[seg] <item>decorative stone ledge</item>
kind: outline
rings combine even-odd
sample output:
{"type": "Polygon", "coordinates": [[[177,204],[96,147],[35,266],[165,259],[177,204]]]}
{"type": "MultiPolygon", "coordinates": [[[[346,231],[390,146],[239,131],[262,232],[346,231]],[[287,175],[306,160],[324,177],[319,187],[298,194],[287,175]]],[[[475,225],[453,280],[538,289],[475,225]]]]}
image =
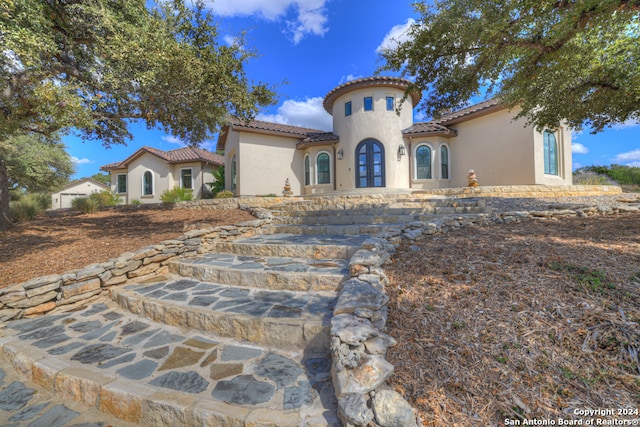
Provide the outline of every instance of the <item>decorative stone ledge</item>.
{"type": "MultiPolygon", "coordinates": [[[[7,321],[49,313],[62,306],[89,299],[106,291],[109,287],[120,285],[133,278],[140,279],[167,271],[169,261],[181,258],[186,258],[211,251],[218,242],[235,239],[239,237],[249,237],[258,233],[263,226],[270,224],[271,220],[267,218],[243,222],[232,226],[219,226],[189,231],[176,239],[163,241],[159,244],[145,247],[135,252],[128,252],[106,262],[88,265],[80,269],[58,274],[39,277],[0,289],[0,321],[7,321]]],[[[236,200],[234,207],[238,208],[236,200]]]]}
{"type": "Polygon", "coordinates": [[[520,211],[498,213],[442,216],[431,222],[413,222],[400,225],[395,229],[367,240],[352,257],[349,264],[350,278],[341,285],[331,327],[332,376],[339,407],[338,414],[345,427],[374,425],[384,427],[409,427],[422,425],[417,413],[401,396],[386,385],[386,380],[392,375],[394,367],[385,360],[387,349],[397,342],[386,333],[387,307],[388,298],[383,287],[389,282],[382,268],[403,240],[413,241],[421,239],[425,236],[448,231],[470,225],[504,224],[529,220],[551,219],[563,217],[584,217],[632,212],[640,212],[640,203],[610,207],[581,206],[569,208],[560,204],[549,210],[528,212],[520,211]]]}

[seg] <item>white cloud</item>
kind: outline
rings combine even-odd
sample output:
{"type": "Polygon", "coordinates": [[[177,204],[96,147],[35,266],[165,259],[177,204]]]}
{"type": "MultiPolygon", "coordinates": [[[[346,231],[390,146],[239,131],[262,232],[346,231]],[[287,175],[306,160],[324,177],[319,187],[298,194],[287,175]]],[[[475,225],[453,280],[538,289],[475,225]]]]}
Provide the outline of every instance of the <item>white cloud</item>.
{"type": "Polygon", "coordinates": [[[324,110],[322,97],[315,97],[313,98],[308,98],[303,101],[287,100],[279,107],[276,114],[258,114],[256,119],[265,121],[298,126],[307,127],[320,130],[331,131],[333,125],[331,116],[324,110]]]}
{"type": "Polygon", "coordinates": [[[376,48],[376,53],[381,54],[388,50],[392,50],[396,48],[399,44],[409,39],[409,30],[411,25],[415,24],[415,20],[413,18],[409,18],[406,23],[394,26],[386,35],[380,45],[376,48]]]}
{"type": "Polygon", "coordinates": [[[207,2],[208,6],[215,14],[223,16],[244,16],[257,15],[269,21],[277,21],[285,17],[287,26],[286,32],[291,34],[294,44],[299,43],[305,35],[312,34],[322,36],[328,31],[327,23],[328,19],[325,4],[328,0],[216,0],[207,2]],[[287,15],[291,9],[295,10],[295,19],[286,19],[287,15]]]}
{"type": "Polygon", "coordinates": [[[81,159],[74,156],[71,156],[71,159],[74,164],[78,165],[85,164],[90,164],[94,162],[90,159],[84,158],[81,159]]]}
{"type": "Polygon", "coordinates": [[[577,162],[572,162],[572,170],[574,171],[581,168],[583,165],[581,163],[577,162]]]}
{"type": "Polygon", "coordinates": [[[360,76],[352,74],[347,74],[349,75],[342,76],[339,82],[339,85],[341,85],[345,83],[362,77],[363,76],[360,76]]]}
{"type": "Polygon", "coordinates": [[[612,129],[619,130],[620,130],[632,127],[639,126],[640,122],[636,120],[630,119],[629,119],[625,121],[626,122],[616,124],[612,126],[612,129]]]}
{"type": "Polygon", "coordinates": [[[589,151],[589,149],[585,146],[582,144],[574,142],[573,144],[572,142],[572,153],[577,154],[587,154],[589,151]]]}
{"type": "Polygon", "coordinates": [[[162,136],[161,139],[162,140],[168,143],[181,146],[185,146],[188,145],[183,142],[183,141],[176,137],[171,135],[167,136],[162,136]]]}
{"type": "Polygon", "coordinates": [[[616,163],[623,164],[631,166],[637,166],[640,162],[640,148],[632,151],[627,152],[616,155],[612,162],[616,163]]]}

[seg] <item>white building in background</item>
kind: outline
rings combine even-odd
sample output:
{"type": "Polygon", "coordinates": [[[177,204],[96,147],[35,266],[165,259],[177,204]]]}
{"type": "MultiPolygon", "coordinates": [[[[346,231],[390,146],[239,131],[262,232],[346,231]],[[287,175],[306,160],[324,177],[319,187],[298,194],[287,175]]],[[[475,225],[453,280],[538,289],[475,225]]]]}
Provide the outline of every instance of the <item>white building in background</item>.
{"type": "Polygon", "coordinates": [[[85,178],[73,182],[64,187],[61,191],[52,194],[52,209],[56,209],[71,208],[71,201],[76,198],[86,197],[93,193],[98,193],[105,190],[109,190],[108,186],[100,182],[90,178],[85,178]]]}
{"type": "Polygon", "coordinates": [[[419,92],[403,97],[410,81],[393,77],[371,77],[354,80],[333,89],[324,97],[324,107],[333,117],[333,132],[267,122],[234,120],[222,129],[217,148],[225,150],[225,186],[239,196],[281,194],[285,180],[289,180],[294,195],[327,194],[336,192],[384,189],[423,190],[467,186],[467,171],[474,169],[481,185],[572,185],[571,131],[563,126],[538,132],[533,127],[525,126],[525,119],[514,120],[515,113],[493,99],[446,115],[437,121],[413,123],[413,109],[421,99],[419,92]]]}

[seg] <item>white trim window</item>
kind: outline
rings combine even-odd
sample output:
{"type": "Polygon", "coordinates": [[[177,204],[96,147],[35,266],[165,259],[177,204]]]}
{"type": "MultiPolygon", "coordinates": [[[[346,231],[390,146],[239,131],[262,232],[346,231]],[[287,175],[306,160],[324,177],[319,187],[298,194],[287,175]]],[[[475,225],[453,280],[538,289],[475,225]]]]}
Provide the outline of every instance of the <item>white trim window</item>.
{"type": "Polygon", "coordinates": [[[559,163],[558,159],[559,155],[558,144],[556,134],[556,132],[548,130],[543,131],[543,140],[544,162],[544,173],[551,175],[559,175],[559,169],[558,165],[559,163]]]}
{"type": "Polygon", "coordinates": [[[306,154],[304,158],[304,185],[307,186],[311,185],[311,181],[310,160],[310,155],[306,154]]]}
{"type": "Polygon", "coordinates": [[[427,144],[421,144],[416,147],[415,152],[415,179],[420,180],[428,179],[432,179],[432,169],[433,151],[431,146],[427,144]]]}
{"type": "Polygon", "coordinates": [[[183,168],[181,169],[180,170],[180,187],[183,189],[193,190],[194,186],[193,185],[193,169],[191,168],[183,168]]]}
{"type": "Polygon", "coordinates": [[[317,184],[331,184],[331,157],[329,153],[330,152],[322,151],[317,154],[316,159],[316,180],[317,184]]]}
{"type": "Polygon", "coordinates": [[[231,190],[234,191],[237,189],[237,157],[234,153],[231,159],[231,172],[230,170],[231,178],[231,190]]]}
{"type": "Polygon", "coordinates": [[[145,196],[150,196],[154,195],[154,181],[153,172],[149,170],[148,170],[143,173],[142,180],[142,195],[145,196]]]}
{"type": "Polygon", "coordinates": [[[441,144],[440,149],[440,179],[449,179],[450,175],[450,157],[449,153],[450,153],[449,147],[445,144],[441,144]]]}
{"type": "Polygon", "coordinates": [[[127,193],[127,174],[117,174],[116,177],[116,193],[118,194],[122,194],[127,193]]]}

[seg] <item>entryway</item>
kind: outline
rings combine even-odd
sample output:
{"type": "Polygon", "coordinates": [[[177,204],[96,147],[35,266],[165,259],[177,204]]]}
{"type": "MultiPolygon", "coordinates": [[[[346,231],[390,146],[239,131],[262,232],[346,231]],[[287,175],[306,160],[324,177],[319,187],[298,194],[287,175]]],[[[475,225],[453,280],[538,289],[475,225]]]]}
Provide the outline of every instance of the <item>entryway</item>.
{"type": "Polygon", "coordinates": [[[366,139],[359,144],[356,149],[356,188],[379,187],[385,187],[385,171],[384,148],[381,142],[374,139],[366,139]]]}

